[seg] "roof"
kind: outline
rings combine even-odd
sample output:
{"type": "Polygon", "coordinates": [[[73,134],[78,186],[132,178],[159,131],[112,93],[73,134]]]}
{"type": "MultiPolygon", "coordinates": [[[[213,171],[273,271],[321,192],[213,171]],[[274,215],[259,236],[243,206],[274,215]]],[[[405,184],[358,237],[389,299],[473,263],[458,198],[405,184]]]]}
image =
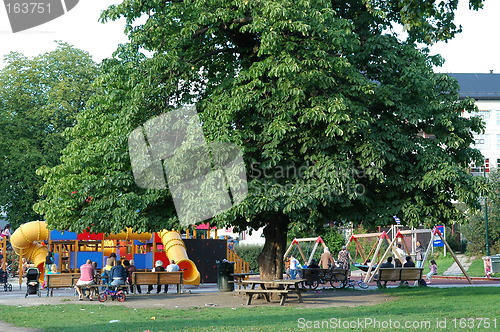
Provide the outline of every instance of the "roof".
{"type": "Polygon", "coordinates": [[[500,74],[495,74],[491,73],[487,74],[475,73],[449,73],[449,75],[457,80],[460,86],[459,94],[461,98],[469,97],[478,100],[500,100],[500,74]]]}

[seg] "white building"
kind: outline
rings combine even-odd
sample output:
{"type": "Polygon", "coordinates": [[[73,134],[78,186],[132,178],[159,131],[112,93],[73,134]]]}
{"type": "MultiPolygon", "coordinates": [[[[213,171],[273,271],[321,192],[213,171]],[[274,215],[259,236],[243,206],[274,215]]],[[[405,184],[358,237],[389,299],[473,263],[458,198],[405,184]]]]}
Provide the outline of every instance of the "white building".
{"type": "Polygon", "coordinates": [[[471,172],[481,174],[484,172],[488,173],[494,168],[500,168],[500,74],[453,73],[449,75],[457,79],[460,86],[460,97],[463,98],[469,97],[474,99],[478,108],[478,112],[473,114],[463,114],[467,117],[473,115],[481,117],[486,123],[485,134],[475,134],[475,148],[481,151],[484,157],[484,164],[472,167],[471,172]]]}

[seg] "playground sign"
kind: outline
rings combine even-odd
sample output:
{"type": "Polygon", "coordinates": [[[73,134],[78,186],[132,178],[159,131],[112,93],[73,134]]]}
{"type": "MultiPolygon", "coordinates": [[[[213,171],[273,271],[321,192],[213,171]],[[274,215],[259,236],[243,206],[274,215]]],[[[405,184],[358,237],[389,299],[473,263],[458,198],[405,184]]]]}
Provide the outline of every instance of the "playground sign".
{"type": "MultiPolygon", "coordinates": [[[[440,235],[435,234],[434,236],[433,234],[433,247],[444,247],[444,243],[439,236],[440,235]]],[[[441,234],[444,240],[445,236],[445,226],[443,225],[439,225],[441,226],[435,226],[435,227],[441,234]]]]}

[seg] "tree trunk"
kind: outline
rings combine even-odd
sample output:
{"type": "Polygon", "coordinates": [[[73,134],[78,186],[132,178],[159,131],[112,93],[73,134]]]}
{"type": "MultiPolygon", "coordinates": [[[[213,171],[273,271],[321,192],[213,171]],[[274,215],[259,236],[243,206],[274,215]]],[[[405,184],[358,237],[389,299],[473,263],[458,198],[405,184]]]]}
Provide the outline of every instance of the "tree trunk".
{"type": "Polygon", "coordinates": [[[286,215],[280,214],[274,214],[269,220],[263,231],[266,240],[262,252],[259,254],[258,261],[261,279],[282,279],[284,270],[283,256],[286,251],[287,235],[289,219],[286,215]]]}

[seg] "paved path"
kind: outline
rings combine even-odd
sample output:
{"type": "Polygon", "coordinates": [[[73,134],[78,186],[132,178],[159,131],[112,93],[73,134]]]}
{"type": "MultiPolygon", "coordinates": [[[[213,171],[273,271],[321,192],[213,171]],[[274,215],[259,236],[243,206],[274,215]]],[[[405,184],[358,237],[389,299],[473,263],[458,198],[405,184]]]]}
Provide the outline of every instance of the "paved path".
{"type": "MultiPolygon", "coordinates": [[[[463,273],[460,268],[456,262],[455,262],[441,275],[446,276],[450,276],[463,275],[463,273]]],[[[472,262],[472,259],[468,259],[470,258],[465,255],[461,254],[456,254],[457,259],[459,260],[461,264],[465,271],[467,271],[472,262]]]]}

